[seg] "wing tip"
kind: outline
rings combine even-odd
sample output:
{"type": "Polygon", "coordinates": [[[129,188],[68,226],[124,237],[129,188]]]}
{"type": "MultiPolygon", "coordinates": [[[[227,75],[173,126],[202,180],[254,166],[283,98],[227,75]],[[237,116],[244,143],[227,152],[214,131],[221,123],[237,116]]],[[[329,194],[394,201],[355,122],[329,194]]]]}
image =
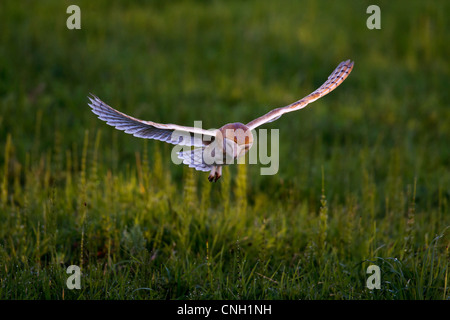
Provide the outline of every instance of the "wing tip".
{"type": "Polygon", "coordinates": [[[101,100],[95,95],[91,93],[88,93],[90,94],[86,97],[91,101],[87,103],[93,110],[97,107],[99,107],[94,104],[99,103],[101,103],[101,100]]]}
{"type": "Polygon", "coordinates": [[[94,99],[98,99],[98,97],[94,94],[90,92],[89,91],[89,95],[86,97],[90,98],[93,97],[94,99]],[[91,97],[89,97],[90,94],[91,97]]]}
{"type": "Polygon", "coordinates": [[[350,60],[352,59],[348,59],[346,60],[342,62],[341,62],[340,66],[347,66],[349,68],[353,68],[354,64],[354,61],[350,60]]]}

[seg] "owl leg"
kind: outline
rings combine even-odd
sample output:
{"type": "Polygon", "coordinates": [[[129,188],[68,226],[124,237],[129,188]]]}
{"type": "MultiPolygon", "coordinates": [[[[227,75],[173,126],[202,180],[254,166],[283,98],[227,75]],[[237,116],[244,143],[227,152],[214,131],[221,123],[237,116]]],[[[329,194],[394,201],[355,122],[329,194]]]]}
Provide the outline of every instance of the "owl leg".
{"type": "Polygon", "coordinates": [[[216,168],[218,167],[214,166],[213,166],[211,171],[208,177],[208,179],[211,183],[215,178],[216,174],[216,168]]]}
{"type": "Polygon", "coordinates": [[[211,183],[212,181],[216,182],[221,177],[222,173],[222,167],[220,166],[213,166],[213,169],[211,171],[209,177],[208,175],[208,179],[211,183]]]}
{"type": "Polygon", "coordinates": [[[217,166],[217,169],[215,173],[215,177],[214,182],[216,182],[219,178],[220,180],[220,178],[222,174],[222,166],[217,166]]]}

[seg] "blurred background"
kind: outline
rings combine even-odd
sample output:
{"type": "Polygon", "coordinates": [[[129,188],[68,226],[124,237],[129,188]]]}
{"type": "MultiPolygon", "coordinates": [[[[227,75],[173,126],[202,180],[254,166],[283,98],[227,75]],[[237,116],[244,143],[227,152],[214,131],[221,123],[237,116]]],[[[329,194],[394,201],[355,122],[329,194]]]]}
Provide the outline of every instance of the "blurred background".
{"type": "MultiPolygon", "coordinates": [[[[368,1],[350,1],[344,4],[316,1],[285,1],[280,4],[265,2],[214,1],[128,2],[123,4],[104,2],[76,2],[81,8],[81,30],[68,30],[66,26],[68,1],[27,2],[3,1],[1,8],[2,30],[0,99],[2,111],[0,125],[1,143],[5,145],[7,133],[13,137],[17,157],[22,159],[35,148],[37,153],[51,149],[57,140],[62,150],[81,146],[85,130],[102,130],[102,151],[99,157],[111,168],[118,169],[134,159],[134,151],[142,149],[143,142],[107,127],[89,111],[86,97],[91,91],[112,106],[140,119],[193,126],[194,120],[202,120],[204,128],[217,128],[228,122],[248,122],[274,108],[286,105],[308,94],[322,84],[338,63],[347,59],[355,60],[355,68],[349,79],[335,92],[299,113],[288,115],[264,128],[280,128],[280,141],[288,139],[289,143],[280,143],[280,168],[278,176],[259,177],[257,165],[250,167],[252,183],[258,188],[270,187],[284,181],[309,188],[324,164],[328,179],[338,180],[338,188],[354,188],[356,163],[363,149],[376,177],[382,180],[394,151],[401,157],[405,177],[411,181],[417,175],[422,185],[433,188],[448,183],[449,148],[448,69],[448,25],[446,0],[427,3],[420,1],[388,3],[381,5],[381,30],[369,30],[366,26],[368,1]],[[339,158],[334,167],[327,167],[335,156],[339,158]]],[[[168,157],[170,150],[159,141],[147,144],[150,151],[155,147],[165,148],[163,155],[168,157]]],[[[181,166],[169,165],[177,177],[182,170],[181,166]]]]}
{"type": "MultiPolygon", "coordinates": [[[[283,223],[303,230],[272,241],[307,248],[309,235],[318,232],[313,224],[303,227],[308,215],[296,219],[295,214],[304,210],[318,221],[325,194],[329,211],[327,237],[339,236],[341,220],[332,216],[347,216],[354,208],[355,216],[372,218],[364,230],[390,222],[375,241],[391,240],[394,246],[401,242],[414,219],[417,245],[425,245],[450,223],[448,204],[450,196],[449,21],[450,1],[381,1],[381,30],[371,30],[366,27],[368,1],[128,1],[5,1],[0,3],[0,156],[3,226],[0,235],[4,242],[3,254],[13,260],[12,243],[21,246],[21,233],[14,229],[18,219],[30,230],[29,244],[36,241],[36,222],[42,229],[47,221],[41,215],[51,198],[55,204],[62,195],[54,228],[61,230],[53,248],[43,242],[42,230],[40,252],[23,249],[23,256],[33,255],[40,262],[46,254],[65,264],[78,258],[80,240],[90,232],[83,217],[72,230],[64,215],[85,216],[78,194],[88,198],[88,216],[104,210],[106,190],[115,177],[143,199],[160,203],[159,192],[165,192],[171,204],[190,191],[199,202],[206,187],[211,197],[210,210],[227,211],[219,190],[225,186],[235,190],[235,176],[246,177],[244,190],[248,212],[264,218],[257,223],[251,218],[246,228],[273,220],[274,233],[279,231],[278,216],[292,211],[283,223]],[[300,111],[288,114],[263,128],[280,130],[280,167],[277,175],[261,177],[259,164],[246,166],[244,174],[238,165],[230,167],[224,182],[206,186],[207,173],[191,172],[169,160],[172,146],[158,141],[144,141],[109,127],[89,110],[87,96],[91,92],[116,109],[140,119],[191,126],[202,119],[204,128],[217,128],[228,122],[248,122],[274,108],[289,104],[307,95],[321,85],[340,62],[348,59],[356,62],[353,71],[344,83],[333,92],[300,111]],[[81,10],[81,31],[66,28],[67,6],[77,4],[81,10]],[[93,179],[98,183],[85,194],[76,187],[93,179]],[[17,212],[36,212],[35,218],[14,218],[17,212]],[[148,166],[148,170],[139,171],[141,162],[148,166]]],[[[131,196],[118,199],[122,204],[107,211],[129,214],[137,200],[131,196]]],[[[152,226],[143,227],[142,236],[150,250],[155,241],[152,226]]],[[[171,236],[166,229],[162,242],[171,247],[171,236]]],[[[294,253],[287,248],[278,258],[292,257],[294,253]]],[[[203,249],[207,236],[194,241],[203,249]]],[[[243,237],[246,232],[243,226],[238,233],[243,237]]],[[[332,237],[327,243],[341,243],[332,237]]],[[[110,231],[99,232],[100,239],[110,231]]],[[[90,243],[105,243],[97,239],[90,243]]]]}

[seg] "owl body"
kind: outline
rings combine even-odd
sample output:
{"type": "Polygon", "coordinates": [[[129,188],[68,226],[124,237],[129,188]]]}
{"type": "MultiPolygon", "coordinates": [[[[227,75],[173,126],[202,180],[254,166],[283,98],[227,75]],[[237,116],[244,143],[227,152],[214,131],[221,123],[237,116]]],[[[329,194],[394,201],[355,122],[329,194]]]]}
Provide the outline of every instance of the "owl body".
{"type": "Polygon", "coordinates": [[[212,166],[210,174],[208,178],[211,181],[219,179],[221,175],[222,166],[236,163],[237,159],[244,156],[253,145],[253,135],[250,129],[245,125],[241,123],[229,123],[218,129],[215,136],[214,140],[204,148],[202,155],[203,159],[201,160],[206,164],[212,166]]]}

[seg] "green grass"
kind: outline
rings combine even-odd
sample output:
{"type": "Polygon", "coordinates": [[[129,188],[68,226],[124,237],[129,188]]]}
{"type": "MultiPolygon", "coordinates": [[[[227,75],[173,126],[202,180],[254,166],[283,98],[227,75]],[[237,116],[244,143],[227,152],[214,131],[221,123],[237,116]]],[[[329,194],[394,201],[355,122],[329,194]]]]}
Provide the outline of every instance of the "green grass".
{"type": "Polygon", "coordinates": [[[67,30],[66,1],[31,2],[1,1],[0,12],[0,299],[449,299],[450,192],[449,25],[449,1],[401,1],[381,3],[382,30],[366,29],[366,1],[308,1],[210,1],[137,2],[119,5],[104,1],[78,1],[82,14],[82,30],[67,30]],[[191,125],[201,119],[206,129],[237,121],[245,123],[275,107],[294,102],[319,86],[340,61],[351,58],[356,64],[348,79],[334,92],[301,111],[289,114],[263,128],[280,130],[280,169],[275,176],[260,176],[261,165],[237,165],[226,168],[220,182],[209,184],[206,174],[170,162],[171,145],[137,139],[104,124],[89,110],[86,97],[90,91],[111,105],[133,116],[158,122],[191,125]],[[381,267],[381,290],[366,289],[367,267],[373,263],[381,267]],[[68,290],[66,268],[74,263],[82,268],[81,289],[68,290]]]}

